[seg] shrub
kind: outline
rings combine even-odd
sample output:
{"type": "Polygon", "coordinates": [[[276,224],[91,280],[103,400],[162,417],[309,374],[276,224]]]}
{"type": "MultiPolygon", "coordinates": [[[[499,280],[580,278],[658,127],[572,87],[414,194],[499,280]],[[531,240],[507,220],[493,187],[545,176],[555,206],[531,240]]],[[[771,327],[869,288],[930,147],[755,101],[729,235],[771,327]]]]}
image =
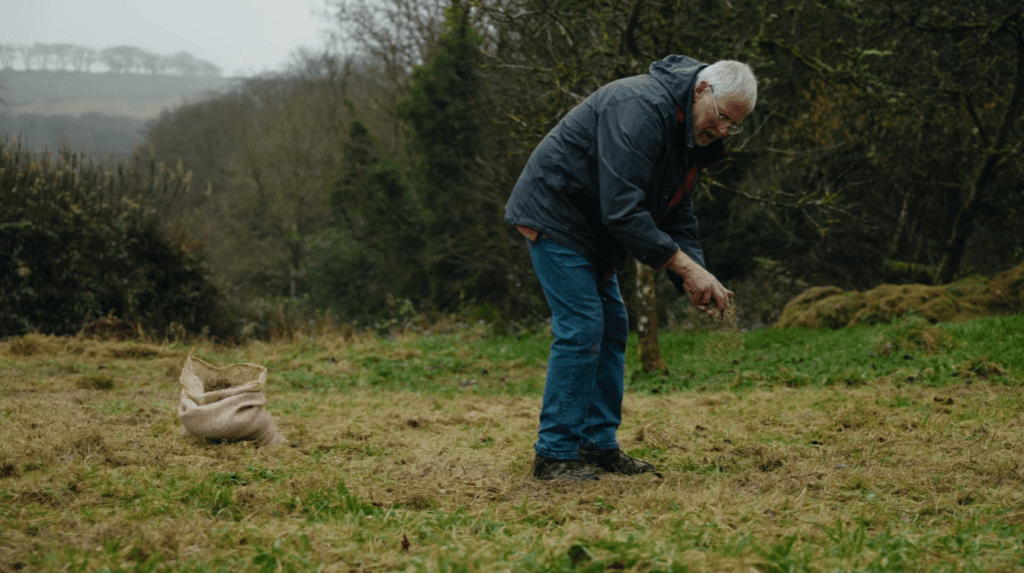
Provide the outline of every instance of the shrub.
{"type": "Polygon", "coordinates": [[[947,350],[953,348],[953,338],[948,332],[932,324],[926,319],[912,312],[907,316],[894,320],[891,324],[880,331],[874,343],[874,352],[886,355],[898,351],[921,351],[932,353],[942,350],[947,350]]]}
{"type": "Polygon", "coordinates": [[[187,331],[227,337],[233,333],[233,321],[218,291],[211,281],[200,252],[188,244],[183,234],[170,234],[159,216],[159,209],[187,190],[188,176],[179,170],[151,163],[147,168],[137,163],[110,171],[67,150],[54,154],[33,155],[23,150],[18,142],[0,142],[0,297],[0,338],[36,331],[47,334],[66,335],[78,333],[84,325],[102,317],[116,317],[161,334],[173,323],[180,323],[187,331]]]}

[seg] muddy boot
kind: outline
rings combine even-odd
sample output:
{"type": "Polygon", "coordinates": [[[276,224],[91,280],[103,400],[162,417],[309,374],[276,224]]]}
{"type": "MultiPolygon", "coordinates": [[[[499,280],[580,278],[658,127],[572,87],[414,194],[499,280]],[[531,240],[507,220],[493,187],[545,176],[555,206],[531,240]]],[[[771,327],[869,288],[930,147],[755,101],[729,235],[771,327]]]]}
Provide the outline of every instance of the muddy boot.
{"type": "Polygon", "coordinates": [[[585,470],[584,465],[579,459],[559,460],[561,459],[547,458],[536,453],[532,475],[534,479],[541,480],[592,481],[600,479],[595,475],[585,470]]]}
{"type": "Polygon", "coordinates": [[[589,450],[580,446],[579,451],[580,460],[586,465],[593,465],[607,472],[625,475],[635,475],[645,473],[652,473],[660,478],[664,477],[651,463],[633,458],[624,453],[621,449],[607,450],[589,450]]]}

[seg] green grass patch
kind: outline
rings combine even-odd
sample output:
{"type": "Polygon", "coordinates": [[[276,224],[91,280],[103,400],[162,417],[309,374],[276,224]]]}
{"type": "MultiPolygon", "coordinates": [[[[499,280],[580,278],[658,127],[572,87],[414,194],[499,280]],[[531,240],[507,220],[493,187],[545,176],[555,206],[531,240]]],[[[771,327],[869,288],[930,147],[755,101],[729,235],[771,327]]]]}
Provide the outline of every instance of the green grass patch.
{"type": "Polygon", "coordinates": [[[942,333],[932,336],[937,342],[923,342],[920,322],[912,317],[889,325],[852,327],[838,330],[768,329],[742,333],[742,347],[710,355],[705,351],[713,334],[705,332],[665,333],[660,334],[661,348],[671,371],[669,376],[646,376],[634,374],[639,370],[635,337],[631,337],[626,370],[632,374],[630,388],[639,391],[748,389],[773,385],[798,386],[813,384],[856,385],[885,376],[897,380],[936,386],[959,383],[966,377],[995,378],[1006,384],[1024,377],[1024,314],[930,327],[942,333]]]}

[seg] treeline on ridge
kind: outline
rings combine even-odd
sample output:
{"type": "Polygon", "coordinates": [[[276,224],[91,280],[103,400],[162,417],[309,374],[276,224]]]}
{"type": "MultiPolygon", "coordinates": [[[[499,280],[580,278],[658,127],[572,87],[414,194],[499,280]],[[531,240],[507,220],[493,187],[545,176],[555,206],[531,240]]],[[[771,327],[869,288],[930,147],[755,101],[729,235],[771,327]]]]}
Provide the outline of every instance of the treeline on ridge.
{"type": "Polygon", "coordinates": [[[57,70],[91,72],[94,65],[101,64],[111,73],[162,74],[193,76],[220,76],[222,69],[208,60],[201,59],[186,51],[180,51],[171,55],[158,54],[136,46],[127,45],[111,46],[100,49],[69,43],[35,43],[31,44],[9,43],[0,43],[0,69],[12,70],[20,65],[21,69],[29,71],[35,70],[48,71],[57,70]]]}

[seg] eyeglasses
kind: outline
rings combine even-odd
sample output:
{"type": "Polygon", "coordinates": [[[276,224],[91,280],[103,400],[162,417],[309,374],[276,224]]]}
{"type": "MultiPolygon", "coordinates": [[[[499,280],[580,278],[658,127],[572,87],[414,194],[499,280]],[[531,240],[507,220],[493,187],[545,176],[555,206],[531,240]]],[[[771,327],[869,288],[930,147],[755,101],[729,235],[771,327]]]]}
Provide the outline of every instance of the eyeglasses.
{"type": "Polygon", "coordinates": [[[743,132],[743,126],[734,122],[720,113],[717,107],[717,104],[715,100],[713,86],[709,86],[710,91],[711,89],[712,100],[719,122],[725,122],[727,126],[727,130],[728,134],[733,135],[743,132]]]}

